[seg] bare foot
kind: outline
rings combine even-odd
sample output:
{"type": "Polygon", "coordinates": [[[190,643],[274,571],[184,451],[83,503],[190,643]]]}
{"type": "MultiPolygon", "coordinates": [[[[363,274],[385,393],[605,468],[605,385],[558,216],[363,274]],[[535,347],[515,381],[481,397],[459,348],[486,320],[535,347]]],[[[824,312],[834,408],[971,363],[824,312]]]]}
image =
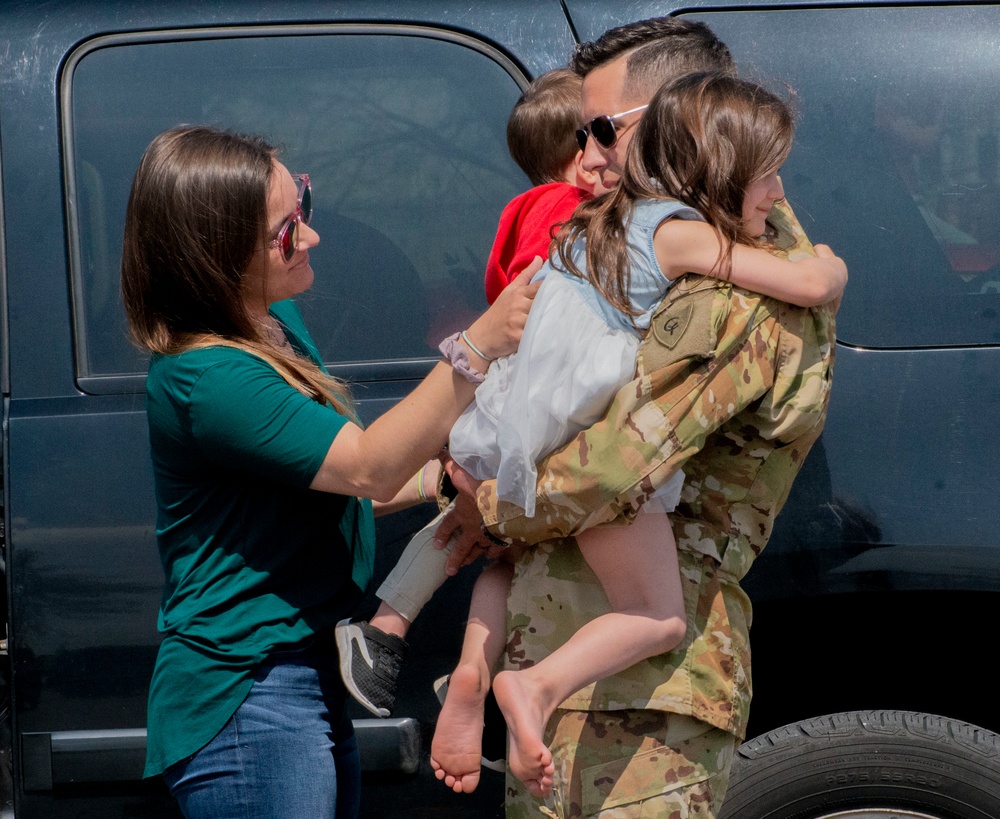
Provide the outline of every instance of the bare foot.
{"type": "Polygon", "coordinates": [[[430,761],[436,777],[457,793],[470,793],[477,787],[480,776],[484,714],[484,704],[488,688],[482,681],[478,668],[473,664],[459,665],[450,676],[447,695],[438,719],[432,743],[430,761]]]}
{"type": "Polygon", "coordinates": [[[537,797],[547,797],[551,791],[554,768],[551,752],[544,742],[543,733],[548,716],[540,702],[538,694],[523,676],[522,672],[502,671],[494,679],[493,690],[508,725],[510,741],[508,761],[511,772],[520,779],[531,794],[537,797]]]}

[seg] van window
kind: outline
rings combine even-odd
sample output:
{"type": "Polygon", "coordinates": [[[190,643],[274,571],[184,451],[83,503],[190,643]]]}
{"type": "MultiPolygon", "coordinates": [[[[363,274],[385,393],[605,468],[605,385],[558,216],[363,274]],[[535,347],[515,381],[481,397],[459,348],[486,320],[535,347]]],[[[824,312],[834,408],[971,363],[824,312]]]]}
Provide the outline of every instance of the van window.
{"type": "Polygon", "coordinates": [[[118,285],[124,215],[131,179],[142,152],[155,134],[180,123],[208,124],[263,136],[280,148],[280,158],[292,172],[309,172],[313,187],[314,219],[322,243],[310,254],[317,281],[298,301],[326,361],[362,378],[377,378],[388,369],[364,363],[424,359],[435,355],[438,341],[484,309],[483,272],[502,206],[529,184],[507,153],[505,123],[524,81],[503,58],[470,41],[397,28],[388,33],[329,30],[323,33],[284,32],[269,36],[226,36],[150,41],[103,40],[77,56],[64,89],[73,202],[78,369],[81,377],[145,372],[145,357],[128,344],[118,285]]]}
{"type": "Polygon", "coordinates": [[[1000,344],[1000,145],[1000,57],[994,36],[1000,21],[1000,8],[934,7],[719,12],[695,15],[713,28],[732,50],[741,74],[781,91],[782,81],[794,87],[799,121],[793,153],[781,173],[788,199],[812,240],[830,244],[848,263],[850,280],[838,321],[838,337],[846,344],[885,348],[1000,344]]]}

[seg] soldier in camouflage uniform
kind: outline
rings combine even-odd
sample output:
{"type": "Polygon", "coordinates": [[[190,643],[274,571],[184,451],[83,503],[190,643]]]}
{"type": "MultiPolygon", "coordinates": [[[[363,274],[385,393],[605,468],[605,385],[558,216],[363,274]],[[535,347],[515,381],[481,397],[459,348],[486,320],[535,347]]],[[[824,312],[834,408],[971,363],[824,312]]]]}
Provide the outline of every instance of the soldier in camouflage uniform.
{"type": "MultiPolygon", "coordinates": [[[[834,311],[829,307],[804,310],[714,280],[678,281],[668,293],[639,352],[637,378],[620,390],[606,418],[539,464],[537,509],[532,519],[496,500],[493,483],[483,484],[477,497],[485,526],[501,539],[537,544],[519,557],[509,600],[507,668],[520,669],[539,662],[593,618],[610,611],[602,590],[570,537],[588,527],[635,514],[644,501],[679,468],[686,470],[686,484],[673,518],[688,624],[686,640],[670,653],[646,660],[567,699],[549,721],[545,738],[557,763],[551,797],[534,799],[517,779],[507,776],[507,812],[509,817],[671,817],[715,817],[722,801],[735,748],[744,735],[751,692],[748,635],[751,605],[738,584],[767,541],[776,515],[825,419],[834,350],[834,311]]],[[[671,17],[625,26],[579,48],[575,67],[584,77],[584,120],[629,110],[649,101],[658,84],[690,69],[732,69],[727,50],[705,27],[671,17]],[[683,59],[664,59],[664,50],[642,45],[667,40],[683,59]],[[658,74],[656,85],[643,85],[641,72],[658,74]]],[[[590,138],[583,166],[597,171],[606,190],[616,184],[629,134],[623,130],[614,146],[599,146],[590,138]]],[[[813,250],[787,206],[778,206],[768,220],[777,228],[776,250],[793,258],[813,250]]],[[[453,565],[462,559],[462,549],[455,549],[453,565]]]]}
{"type": "MultiPolygon", "coordinates": [[[[538,507],[532,519],[496,500],[492,483],[482,484],[478,499],[485,523],[497,536],[538,545],[519,559],[509,600],[508,668],[522,668],[540,661],[587,622],[609,610],[601,589],[569,537],[585,528],[633,514],[657,487],[682,466],[687,476],[680,504],[672,515],[688,620],[688,635],[679,649],[643,662],[587,688],[565,701],[549,724],[546,737],[557,761],[554,792],[544,806],[557,817],[714,817],[723,797],[734,747],[744,736],[751,692],[748,635],[751,605],[738,584],[771,535],[772,523],[825,419],[834,352],[834,318],[832,308],[800,309],[714,280],[680,281],[666,298],[639,353],[638,378],[619,392],[605,419],[545,460],[539,467],[538,507]]],[[[787,207],[770,218],[779,222],[779,240],[791,258],[812,249],[787,207]]],[[[508,816],[537,816],[541,805],[508,777],[508,816]]]]}

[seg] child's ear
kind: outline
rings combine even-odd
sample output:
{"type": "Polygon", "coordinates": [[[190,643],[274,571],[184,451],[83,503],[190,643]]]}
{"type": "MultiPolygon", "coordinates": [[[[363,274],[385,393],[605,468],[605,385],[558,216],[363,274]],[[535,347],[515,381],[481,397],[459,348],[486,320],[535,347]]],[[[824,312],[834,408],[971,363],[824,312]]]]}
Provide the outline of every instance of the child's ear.
{"type": "Polygon", "coordinates": [[[589,171],[584,168],[582,163],[584,155],[584,151],[578,151],[573,161],[572,170],[575,177],[574,185],[592,194],[599,178],[597,171],[589,171]]]}

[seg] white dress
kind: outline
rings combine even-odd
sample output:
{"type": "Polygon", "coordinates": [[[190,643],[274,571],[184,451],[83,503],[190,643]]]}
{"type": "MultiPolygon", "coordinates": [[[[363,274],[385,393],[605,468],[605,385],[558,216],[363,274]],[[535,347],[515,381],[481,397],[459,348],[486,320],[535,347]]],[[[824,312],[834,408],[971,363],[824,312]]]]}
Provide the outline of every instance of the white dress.
{"type": "MultiPolygon", "coordinates": [[[[529,517],[535,510],[536,462],[603,417],[616,392],[634,377],[638,346],[652,314],[671,284],[659,268],[653,247],[653,233],[668,218],[703,219],[698,212],[674,200],[642,200],[637,203],[627,229],[630,274],[629,301],[640,314],[632,319],[613,308],[589,282],[564,272],[547,262],[535,278],[545,278],[536,296],[517,353],[492,363],[474,401],[453,426],[449,443],[450,453],[457,463],[481,481],[496,477],[498,498],[521,507],[529,517]]],[[[679,497],[684,475],[680,473],[653,496],[656,511],[672,511],[679,497]]],[[[582,239],[573,248],[574,264],[585,270],[585,253],[582,239]]]]}

